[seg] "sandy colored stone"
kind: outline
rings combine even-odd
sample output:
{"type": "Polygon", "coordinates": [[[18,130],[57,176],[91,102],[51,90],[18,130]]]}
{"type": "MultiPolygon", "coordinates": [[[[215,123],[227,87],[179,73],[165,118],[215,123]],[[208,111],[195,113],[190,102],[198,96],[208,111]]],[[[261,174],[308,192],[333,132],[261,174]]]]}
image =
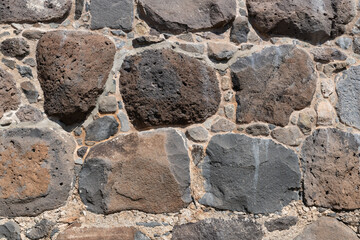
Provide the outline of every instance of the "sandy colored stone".
{"type": "Polygon", "coordinates": [[[298,118],[297,125],[303,133],[303,134],[307,135],[311,133],[312,129],[316,126],[316,114],[315,110],[309,108],[301,111],[298,118]]]}
{"type": "Polygon", "coordinates": [[[0,119],[6,111],[12,110],[16,110],[18,107],[20,103],[20,94],[17,88],[16,89],[16,84],[12,76],[7,72],[0,68],[0,119]]]}
{"type": "Polygon", "coordinates": [[[317,125],[322,126],[328,126],[332,125],[335,121],[335,118],[336,114],[334,109],[330,102],[326,100],[323,100],[316,105],[317,119],[317,125]]]}
{"type": "Polygon", "coordinates": [[[272,137],[281,143],[291,146],[297,146],[301,144],[303,135],[302,134],[300,130],[297,126],[286,126],[288,127],[281,128],[277,128],[272,131],[271,134],[272,137]]]}
{"type": "Polygon", "coordinates": [[[207,45],[208,47],[208,55],[211,60],[216,61],[226,61],[230,59],[235,53],[237,51],[237,47],[234,46],[230,44],[224,43],[209,42],[207,45]]]}

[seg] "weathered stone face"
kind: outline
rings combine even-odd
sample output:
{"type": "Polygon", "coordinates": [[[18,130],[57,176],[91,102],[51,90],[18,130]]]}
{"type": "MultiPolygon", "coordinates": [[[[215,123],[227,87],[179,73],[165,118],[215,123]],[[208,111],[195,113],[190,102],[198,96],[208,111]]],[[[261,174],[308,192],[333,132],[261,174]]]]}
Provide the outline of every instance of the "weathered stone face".
{"type": "Polygon", "coordinates": [[[244,135],[236,134],[226,134],[224,135],[216,135],[211,139],[206,151],[207,156],[205,157],[202,168],[204,178],[206,179],[205,188],[207,193],[200,199],[200,203],[221,209],[225,209],[237,211],[247,211],[253,213],[270,213],[281,209],[293,200],[298,199],[298,191],[301,177],[299,167],[298,158],[295,152],[282,146],[269,139],[263,139],[251,138],[244,135]]]}
{"type": "Polygon", "coordinates": [[[344,209],[348,210],[355,209],[360,207],[360,175],[359,166],[360,168],[359,158],[360,136],[338,130],[338,129],[329,128],[327,129],[318,129],[310,136],[305,141],[302,148],[302,159],[304,171],[304,188],[305,204],[312,206],[318,206],[330,208],[338,210],[344,209]]]}
{"type": "Polygon", "coordinates": [[[106,37],[86,32],[64,31],[47,32],[39,41],[37,49],[38,77],[43,90],[45,99],[44,106],[45,111],[49,116],[58,118],[63,122],[67,124],[80,122],[84,120],[89,112],[95,107],[98,96],[103,92],[104,86],[112,66],[115,53],[115,45],[106,37]]]}
{"type": "Polygon", "coordinates": [[[16,84],[12,76],[8,73],[2,69],[0,67],[0,119],[6,111],[12,110],[16,110],[20,104],[20,94],[16,87],[16,84]]]}
{"type": "Polygon", "coordinates": [[[21,60],[25,57],[29,55],[30,47],[28,43],[22,38],[9,38],[11,39],[7,39],[2,42],[1,41],[0,48],[1,52],[4,56],[13,57],[18,59],[21,60]]]}
{"type": "Polygon", "coordinates": [[[250,22],[257,31],[269,36],[283,36],[292,37],[307,41],[314,44],[322,43],[341,34],[345,31],[345,25],[353,19],[355,15],[355,3],[351,0],[326,0],[318,1],[306,0],[302,1],[290,0],[270,0],[268,1],[246,0],[250,22]]]}
{"type": "Polygon", "coordinates": [[[95,120],[85,128],[86,135],[85,140],[88,141],[100,141],[105,140],[116,134],[118,131],[118,127],[119,125],[114,116],[105,116],[95,120]]]}
{"type": "Polygon", "coordinates": [[[161,130],[123,135],[111,140],[97,145],[91,149],[86,158],[84,166],[80,174],[79,184],[79,188],[81,199],[91,211],[107,214],[127,210],[137,210],[152,213],[175,212],[187,206],[191,200],[189,187],[190,183],[189,168],[189,158],[184,138],[181,134],[174,130],[168,129],[166,130],[161,130]]]}
{"type": "Polygon", "coordinates": [[[17,1],[9,0],[2,0],[0,7],[0,23],[10,23],[25,22],[30,23],[41,22],[56,21],[62,19],[70,11],[71,7],[71,0],[52,0],[48,1],[42,0],[15,0],[17,1]]]}
{"type": "Polygon", "coordinates": [[[260,52],[254,53],[250,56],[240,58],[231,66],[233,86],[235,91],[237,91],[236,100],[238,104],[237,111],[237,123],[249,123],[253,121],[262,121],[281,126],[287,126],[291,112],[303,109],[310,105],[316,88],[316,76],[313,63],[309,55],[304,51],[292,45],[280,45],[266,48],[260,52]]]}
{"type": "Polygon", "coordinates": [[[236,220],[207,219],[206,219],[198,222],[175,226],[172,233],[172,240],[196,240],[200,239],[213,240],[261,240],[264,235],[259,224],[249,220],[244,220],[240,219],[236,220]]]}
{"type": "Polygon", "coordinates": [[[236,0],[184,0],[180,1],[174,0],[169,0],[165,2],[154,0],[140,0],[139,3],[140,16],[158,31],[164,32],[179,33],[189,31],[199,31],[220,28],[234,20],[236,13],[236,0]]]}
{"type": "Polygon", "coordinates": [[[73,161],[74,141],[66,136],[47,129],[24,128],[1,130],[0,149],[0,215],[9,217],[24,216],[35,216],[46,210],[54,209],[64,204],[67,198],[71,187],[73,176],[73,161]]]}
{"type": "Polygon", "coordinates": [[[216,113],[220,100],[220,93],[216,76],[215,71],[198,60],[177,52],[167,49],[160,50],[147,50],[137,55],[127,57],[122,66],[120,80],[120,89],[125,106],[130,119],[135,127],[139,129],[145,129],[150,127],[186,125],[194,123],[199,123],[204,121],[209,117],[216,113]]]}

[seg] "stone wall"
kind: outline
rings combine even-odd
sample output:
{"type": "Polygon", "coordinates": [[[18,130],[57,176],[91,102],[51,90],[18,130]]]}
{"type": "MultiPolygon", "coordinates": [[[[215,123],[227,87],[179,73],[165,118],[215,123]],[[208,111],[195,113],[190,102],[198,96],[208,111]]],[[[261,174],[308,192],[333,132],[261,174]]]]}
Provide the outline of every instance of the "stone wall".
{"type": "Polygon", "coordinates": [[[48,0],[0,0],[0,239],[106,239],[184,239],[263,240],[356,239],[360,236],[360,15],[360,4],[351,0],[292,1],[287,0],[48,0]]]}

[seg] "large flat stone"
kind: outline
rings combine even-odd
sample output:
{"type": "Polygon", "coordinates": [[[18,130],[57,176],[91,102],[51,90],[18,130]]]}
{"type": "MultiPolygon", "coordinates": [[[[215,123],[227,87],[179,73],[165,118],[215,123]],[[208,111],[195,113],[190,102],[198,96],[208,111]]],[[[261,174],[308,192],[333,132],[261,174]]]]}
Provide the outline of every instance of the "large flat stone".
{"type": "Polygon", "coordinates": [[[37,48],[37,59],[38,77],[43,90],[45,99],[44,106],[45,111],[49,116],[57,118],[67,124],[72,124],[85,120],[88,113],[91,112],[96,105],[96,101],[99,95],[103,92],[105,84],[112,66],[115,53],[115,46],[111,40],[103,36],[81,31],[53,31],[45,34],[39,41],[37,48]]]}
{"type": "Polygon", "coordinates": [[[12,110],[16,110],[20,104],[20,93],[16,87],[16,83],[11,75],[7,72],[1,68],[0,69],[0,118],[2,118],[3,114],[7,111],[12,110]]]}
{"type": "Polygon", "coordinates": [[[48,129],[30,128],[16,128],[1,131],[0,148],[0,216],[12,217],[23,216],[35,216],[47,210],[55,209],[65,204],[72,186],[73,178],[73,153],[75,149],[75,142],[66,134],[48,129]]]}
{"type": "Polygon", "coordinates": [[[116,138],[92,147],[86,158],[84,166],[80,173],[79,186],[80,195],[82,200],[87,206],[89,210],[98,213],[108,214],[125,210],[138,210],[151,213],[176,212],[187,206],[191,200],[190,193],[189,157],[185,143],[185,136],[175,130],[169,129],[163,129],[161,130],[121,135],[116,138]]]}
{"type": "Polygon", "coordinates": [[[205,180],[205,186],[206,194],[200,199],[199,203],[221,209],[225,209],[237,211],[247,211],[253,213],[270,213],[280,210],[293,200],[297,200],[301,176],[299,167],[298,158],[295,152],[280,145],[269,139],[261,139],[248,137],[240,134],[227,134],[223,135],[217,135],[212,138],[206,150],[207,155],[203,161],[202,170],[205,180]]]}

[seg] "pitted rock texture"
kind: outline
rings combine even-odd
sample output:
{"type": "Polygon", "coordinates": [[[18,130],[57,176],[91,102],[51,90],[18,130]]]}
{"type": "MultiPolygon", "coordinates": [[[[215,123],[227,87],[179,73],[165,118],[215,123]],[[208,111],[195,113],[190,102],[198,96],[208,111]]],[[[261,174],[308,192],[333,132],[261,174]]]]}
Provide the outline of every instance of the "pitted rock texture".
{"type": "Polygon", "coordinates": [[[250,56],[238,58],[236,62],[231,67],[231,71],[234,91],[237,91],[236,96],[236,100],[238,104],[237,111],[237,123],[249,123],[253,121],[262,121],[281,126],[287,126],[291,113],[305,108],[309,106],[312,100],[316,87],[316,75],[314,69],[314,65],[309,55],[304,51],[292,45],[271,46],[259,52],[254,53],[250,56]]]}
{"type": "Polygon", "coordinates": [[[160,50],[147,50],[137,55],[127,57],[122,66],[120,80],[120,89],[127,113],[134,126],[138,129],[145,129],[150,127],[186,125],[194,123],[201,123],[211,116],[217,111],[221,96],[215,71],[198,60],[183,54],[167,49],[160,50]]]}
{"type": "Polygon", "coordinates": [[[73,179],[73,153],[75,149],[75,142],[66,135],[49,129],[31,128],[16,128],[1,131],[0,148],[0,215],[9,217],[26,216],[35,216],[47,210],[55,209],[65,204],[70,191],[73,179]]]}
{"type": "Polygon", "coordinates": [[[360,168],[359,157],[360,135],[356,135],[332,128],[319,129],[306,139],[302,148],[302,159],[304,171],[304,195],[306,205],[315,206],[330,208],[338,210],[344,209],[348,210],[360,208],[360,168]]]}
{"type": "Polygon", "coordinates": [[[45,99],[44,106],[45,111],[49,116],[57,118],[67,124],[71,124],[83,121],[96,105],[97,98],[102,93],[110,71],[112,67],[115,51],[115,47],[111,40],[103,36],[94,34],[88,32],[62,31],[53,31],[45,34],[39,41],[37,48],[38,77],[43,90],[45,99]]]}
{"type": "Polygon", "coordinates": [[[11,39],[7,39],[2,42],[1,41],[0,48],[1,52],[4,56],[13,57],[18,59],[21,60],[25,57],[29,55],[30,49],[30,47],[26,40],[22,38],[9,38],[11,39]]]}
{"type": "Polygon", "coordinates": [[[194,223],[190,223],[182,225],[175,226],[172,233],[172,240],[198,240],[202,239],[211,240],[261,240],[264,234],[263,233],[260,225],[250,220],[238,219],[231,220],[213,219],[207,219],[194,223]]]}
{"type": "Polygon", "coordinates": [[[12,76],[1,68],[0,69],[0,119],[6,111],[12,110],[16,110],[20,104],[20,93],[16,87],[16,84],[12,76]]]}
{"type": "Polygon", "coordinates": [[[337,111],[341,121],[346,124],[353,127],[360,129],[360,107],[359,109],[360,103],[360,66],[355,66],[343,72],[343,75],[341,75],[336,85],[336,89],[338,96],[337,111]]]}
{"type": "Polygon", "coordinates": [[[29,23],[44,22],[55,21],[59,20],[63,18],[67,15],[71,8],[71,0],[15,0],[17,1],[9,0],[2,0],[0,6],[0,23],[22,23],[24,22],[29,23]]]}
{"type": "Polygon", "coordinates": [[[141,17],[150,25],[160,32],[180,33],[190,31],[200,31],[220,28],[234,20],[236,13],[236,0],[184,0],[180,1],[174,0],[169,0],[165,2],[156,0],[139,0],[139,12],[141,17]]]}
{"type": "Polygon", "coordinates": [[[252,138],[239,134],[226,134],[224,135],[216,135],[210,141],[206,151],[207,156],[205,158],[202,167],[203,176],[206,180],[205,186],[206,194],[200,199],[200,203],[221,209],[225,209],[237,211],[245,211],[253,213],[270,213],[280,210],[293,200],[297,200],[301,176],[299,167],[298,158],[294,151],[286,148],[269,139],[264,139],[252,138]]]}
{"type": "Polygon", "coordinates": [[[94,146],[87,155],[84,166],[80,173],[79,186],[80,195],[82,200],[87,206],[89,210],[98,213],[108,214],[125,210],[138,210],[150,213],[154,213],[175,212],[187,206],[191,200],[190,193],[189,157],[185,143],[185,136],[183,136],[175,130],[169,129],[163,129],[161,130],[121,135],[116,138],[94,146]]]}
{"type": "Polygon", "coordinates": [[[246,0],[250,22],[257,31],[267,36],[283,36],[297,38],[315,44],[322,43],[344,33],[345,29],[345,25],[352,21],[355,15],[355,4],[353,0],[321,0],[317,1],[307,0],[302,1],[290,0],[269,0],[265,1],[253,0],[246,0]]]}

